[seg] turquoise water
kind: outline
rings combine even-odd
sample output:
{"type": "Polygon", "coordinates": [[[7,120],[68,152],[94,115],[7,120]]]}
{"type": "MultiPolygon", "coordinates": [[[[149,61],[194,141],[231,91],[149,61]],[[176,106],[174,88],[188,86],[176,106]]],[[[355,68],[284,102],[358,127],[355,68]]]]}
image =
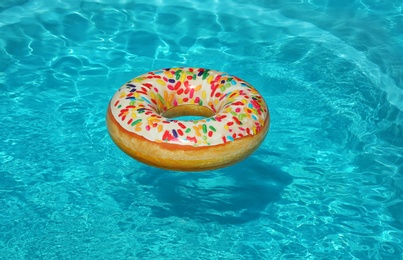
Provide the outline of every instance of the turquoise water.
{"type": "Polygon", "coordinates": [[[142,0],[32,1],[1,1],[0,6],[0,208],[0,259],[403,259],[403,4],[399,1],[284,0],[270,1],[174,1],[142,0]],[[236,75],[254,85],[264,96],[269,106],[272,118],[270,132],[259,150],[246,160],[229,168],[199,173],[170,172],[143,165],[129,158],[113,144],[105,128],[105,113],[109,99],[122,84],[136,76],[152,70],[174,66],[206,67],[236,75]]]}

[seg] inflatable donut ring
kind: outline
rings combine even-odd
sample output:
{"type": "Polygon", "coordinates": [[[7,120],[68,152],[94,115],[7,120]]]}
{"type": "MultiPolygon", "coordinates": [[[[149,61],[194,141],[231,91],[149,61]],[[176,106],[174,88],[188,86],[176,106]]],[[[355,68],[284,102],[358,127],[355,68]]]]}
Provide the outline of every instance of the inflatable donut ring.
{"type": "Polygon", "coordinates": [[[268,108],[263,98],[254,87],[237,77],[222,72],[200,68],[169,68],[146,73],[131,80],[122,86],[112,98],[109,104],[106,119],[108,131],[112,139],[120,149],[135,159],[149,165],[161,168],[180,171],[199,171],[219,168],[233,164],[245,158],[258,148],[268,131],[270,120],[268,108]],[[182,116],[203,116],[198,120],[178,120],[174,118],[182,116]]]}

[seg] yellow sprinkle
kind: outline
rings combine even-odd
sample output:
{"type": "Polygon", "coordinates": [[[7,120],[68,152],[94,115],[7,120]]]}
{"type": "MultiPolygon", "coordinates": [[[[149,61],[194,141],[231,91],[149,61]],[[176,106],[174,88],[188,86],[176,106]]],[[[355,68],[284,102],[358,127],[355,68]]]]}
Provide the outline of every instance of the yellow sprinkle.
{"type": "Polygon", "coordinates": [[[134,95],[135,98],[140,98],[140,94],[136,92],[134,95]]]}
{"type": "Polygon", "coordinates": [[[128,94],[124,92],[123,91],[120,95],[120,98],[122,98],[126,96],[128,94]]]}
{"type": "Polygon", "coordinates": [[[168,99],[168,95],[167,91],[164,91],[164,95],[163,93],[164,97],[164,100],[167,101],[168,99]]]}
{"type": "Polygon", "coordinates": [[[218,105],[219,100],[217,99],[215,99],[214,102],[215,105],[218,105]]]}
{"type": "Polygon", "coordinates": [[[180,78],[180,82],[184,83],[182,82],[184,82],[186,78],[186,74],[184,73],[182,73],[180,78]]]}
{"type": "Polygon", "coordinates": [[[201,137],[201,134],[198,129],[194,126],[193,128],[195,129],[195,132],[197,136],[201,137]]]}
{"type": "Polygon", "coordinates": [[[151,92],[150,94],[151,98],[155,100],[156,98],[155,94],[153,93],[155,92],[151,92]]]}
{"type": "Polygon", "coordinates": [[[157,79],[156,81],[158,81],[156,82],[163,86],[166,86],[166,82],[165,81],[161,79],[157,79]]]}
{"type": "Polygon", "coordinates": [[[157,104],[158,110],[162,111],[164,107],[164,105],[159,98],[158,100],[157,98],[157,104]]]}
{"type": "Polygon", "coordinates": [[[164,74],[169,78],[173,78],[173,76],[170,71],[164,71],[164,74]]]}
{"type": "Polygon", "coordinates": [[[204,89],[202,93],[202,97],[205,101],[206,97],[206,92],[204,89]]]}
{"type": "Polygon", "coordinates": [[[199,91],[202,87],[203,86],[200,85],[196,86],[195,91],[199,91]]]}
{"type": "Polygon", "coordinates": [[[228,125],[224,125],[224,127],[227,131],[229,129],[228,125]]]}
{"type": "Polygon", "coordinates": [[[131,115],[132,119],[134,119],[138,116],[137,115],[136,113],[132,113],[131,115]]]}
{"type": "Polygon", "coordinates": [[[171,93],[168,98],[168,102],[171,103],[172,102],[174,98],[174,94],[172,93],[171,93]]]}
{"type": "Polygon", "coordinates": [[[248,102],[246,99],[242,99],[242,103],[245,104],[249,103],[248,102]]]}
{"type": "Polygon", "coordinates": [[[161,132],[163,127],[162,126],[160,123],[158,126],[158,132],[161,132]]]}
{"type": "Polygon", "coordinates": [[[208,84],[211,84],[212,79],[213,81],[213,77],[211,74],[207,79],[208,84]]]}
{"type": "Polygon", "coordinates": [[[139,132],[140,130],[141,132],[142,128],[137,126],[136,128],[135,126],[135,131],[139,132]]]}
{"type": "Polygon", "coordinates": [[[182,98],[178,98],[178,100],[177,100],[179,104],[182,104],[183,103],[183,99],[182,98]]]}

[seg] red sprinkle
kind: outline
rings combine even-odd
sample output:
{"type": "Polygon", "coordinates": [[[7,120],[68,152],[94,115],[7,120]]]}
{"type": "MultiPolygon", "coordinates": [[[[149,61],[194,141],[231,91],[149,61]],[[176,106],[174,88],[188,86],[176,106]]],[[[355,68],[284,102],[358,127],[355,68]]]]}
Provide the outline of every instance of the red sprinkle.
{"type": "Polygon", "coordinates": [[[221,122],[222,119],[226,118],[226,115],[221,115],[223,116],[215,117],[216,121],[221,122]]]}
{"type": "Polygon", "coordinates": [[[232,117],[237,124],[239,125],[243,124],[238,120],[238,118],[234,116],[232,117]]]}
{"type": "Polygon", "coordinates": [[[197,143],[197,139],[194,137],[187,136],[186,139],[192,142],[197,143]]]}
{"type": "Polygon", "coordinates": [[[179,81],[175,84],[174,89],[175,90],[176,90],[181,86],[181,82],[179,81]]]}
{"type": "Polygon", "coordinates": [[[178,125],[183,129],[186,129],[186,126],[179,122],[178,121],[178,125]]]}

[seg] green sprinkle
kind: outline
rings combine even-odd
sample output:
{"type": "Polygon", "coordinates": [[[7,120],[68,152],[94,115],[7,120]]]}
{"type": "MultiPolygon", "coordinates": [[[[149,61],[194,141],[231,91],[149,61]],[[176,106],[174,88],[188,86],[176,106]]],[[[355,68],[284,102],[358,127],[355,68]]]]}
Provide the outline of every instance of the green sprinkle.
{"type": "Polygon", "coordinates": [[[188,128],[184,131],[187,133],[188,133],[192,130],[189,128],[188,128]]]}
{"type": "Polygon", "coordinates": [[[245,114],[241,114],[237,117],[239,117],[239,120],[241,120],[247,117],[247,115],[245,114]]]}
{"type": "Polygon", "coordinates": [[[131,123],[131,126],[133,126],[141,122],[142,120],[143,119],[139,119],[131,123]]]}
{"type": "Polygon", "coordinates": [[[216,132],[216,130],[213,126],[209,126],[209,127],[212,131],[216,132]]]}
{"type": "Polygon", "coordinates": [[[181,76],[180,74],[182,71],[183,70],[179,70],[175,72],[176,80],[179,80],[181,76]]]}
{"type": "Polygon", "coordinates": [[[204,123],[202,126],[203,132],[205,135],[207,132],[207,127],[204,123]]]}
{"type": "Polygon", "coordinates": [[[205,135],[201,137],[205,140],[207,140],[207,136],[206,137],[205,135]]]}
{"type": "Polygon", "coordinates": [[[203,101],[201,99],[199,102],[200,107],[201,106],[203,105],[203,101]]]}
{"type": "Polygon", "coordinates": [[[157,94],[158,99],[163,103],[161,104],[165,104],[165,101],[161,95],[157,93],[157,94]]]}
{"type": "Polygon", "coordinates": [[[206,69],[203,73],[202,78],[203,80],[206,79],[209,74],[208,73],[209,69],[206,69]]]}

